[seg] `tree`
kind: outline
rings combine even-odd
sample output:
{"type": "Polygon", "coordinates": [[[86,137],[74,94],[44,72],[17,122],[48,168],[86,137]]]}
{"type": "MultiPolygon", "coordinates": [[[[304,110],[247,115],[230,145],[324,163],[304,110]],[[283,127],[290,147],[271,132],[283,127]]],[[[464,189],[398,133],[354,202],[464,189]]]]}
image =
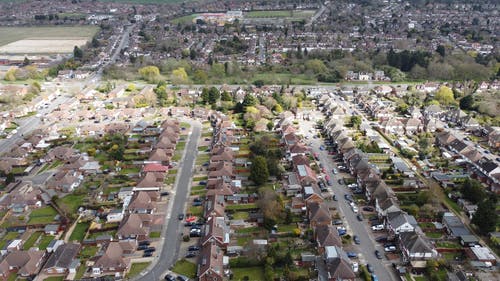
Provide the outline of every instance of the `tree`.
{"type": "Polygon", "coordinates": [[[252,163],[250,171],[250,176],[249,178],[257,185],[261,185],[268,181],[269,175],[269,170],[268,170],[266,158],[262,156],[256,156],[252,161],[252,163]]]}
{"type": "Polygon", "coordinates": [[[443,45],[439,45],[436,50],[436,52],[440,54],[442,57],[446,57],[445,56],[446,51],[444,46],[443,45]]]}
{"type": "Polygon", "coordinates": [[[461,99],[459,104],[461,109],[466,110],[472,110],[473,108],[474,99],[472,95],[467,95],[461,99]]]}
{"type": "Polygon", "coordinates": [[[5,183],[8,185],[8,184],[13,182],[15,181],[15,177],[13,173],[11,172],[7,174],[6,177],[5,183]]]}
{"type": "Polygon", "coordinates": [[[474,204],[476,204],[483,200],[486,196],[486,194],[483,187],[480,182],[476,180],[468,178],[466,178],[461,187],[461,191],[464,197],[468,200],[474,204]]]}
{"type": "Polygon", "coordinates": [[[83,58],[83,53],[82,48],[81,50],[78,46],[74,46],[73,53],[73,55],[75,59],[79,59],[83,58]]]}
{"type": "Polygon", "coordinates": [[[271,121],[270,120],[267,124],[267,128],[270,132],[274,127],[274,123],[271,121]]]}
{"type": "Polygon", "coordinates": [[[16,75],[17,69],[11,68],[6,72],[6,73],[4,77],[4,80],[9,81],[16,81],[16,75]]]}
{"type": "Polygon", "coordinates": [[[362,122],[362,120],[360,116],[358,115],[353,115],[352,117],[351,115],[350,121],[353,127],[357,129],[358,129],[362,122]]]}
{"type": "Polygon", "coordinates": [[[456,102],[455,101],[452,89],[446,86],[441,86],[438,90],[435,95],[435,99],[441,104],[446,105],[454,104],[456,102]]]}
{"type": "Polygon", "coordinates": [[[476,225],[478,229],[481,234],[486,234],[490,232],[495,231],[498,218],[496,211],[495,204],[492,199],[488,199],[483,201],[484,202],[479,203],[478,208],[471,221],[472,223],[476,225]]]}
{"type": "Polygon", "coordinates": [[[212,105],[217,103],[220,98],[220,94],[219,90],[215,87],[211,87],[208,92],[208,102],[212,105]]]}
{"type": "Polygon", "coordinates": [[[223,91],[221,96],[221,100],[224,101],[232,101],[232,97],[230,93],[226,91],[223,91]]]}
{"type": "Polygon", "coordinates": [[[283,112],[283,109],[281,105],[280,104],[276,104],[273,109],[276,113],[280,113],[283,112]]]}
{"type": "Polygon", "coordinates": [[[25,57],[23,63],[24,66],[30,65],[31,63],[31,61],[27,58],[29,57],[25,57]]]}
{"type": "Polygon", "coordinates": [[[209,89],[204,87],[202,90],[200,97],[201,97],[202,101],[203,104],[207,104],[209,101],[209,89]]]}
{"type": "Polygon", "coordinates": [[[257,105],[258,101],[256,97],[251,94],[246,94],[243,100],[242,105],[245,107],[253,106],[257,105]]]}
{"type": "Polygon", "coordinates": [[[147,66],[139,69],[138,71],[142,78],[143,79],[149,82],[152,82],[156,80],[160,77],[160,71],[158,67],[154,66],[147,66]]]}
{"type": "Polygon", "coordinates": [[[193,79],[196,83],[204,84],[206,83],[208,79],[208,75],[207,74],[204,70],[199,69],[194,72],[193,79]]]}
{"type": "Polygon", "coordinates": [[[183,67],[179,67],[179,68],[173,70],[171,75],[171,79],[174,84],[186,84],[188,81],[188,76],[186,71],[183,67]]]}

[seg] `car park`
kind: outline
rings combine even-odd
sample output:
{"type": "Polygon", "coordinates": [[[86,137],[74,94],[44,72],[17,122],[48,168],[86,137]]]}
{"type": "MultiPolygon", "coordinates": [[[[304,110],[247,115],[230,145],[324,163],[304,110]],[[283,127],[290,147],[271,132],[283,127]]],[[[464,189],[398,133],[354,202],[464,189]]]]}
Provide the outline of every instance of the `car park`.
{"type": "Polygon", "coordinates": [[[374,253],[377,258],[378,259],[382,259],[382,255],[381,255],[380,251],[376,250],[375,251],[374,253]]]}

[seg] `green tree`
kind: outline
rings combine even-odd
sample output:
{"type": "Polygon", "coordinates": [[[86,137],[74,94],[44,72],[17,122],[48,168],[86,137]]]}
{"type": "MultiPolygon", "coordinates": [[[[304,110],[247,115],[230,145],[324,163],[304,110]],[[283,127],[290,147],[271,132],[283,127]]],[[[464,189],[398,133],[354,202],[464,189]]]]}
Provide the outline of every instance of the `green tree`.
{"type": "Polygon", "coordinates": [[[461,192],[465,198],[474,204],[476,204],[483,200],[486,196],[486,192],[485,192],[483,187],[479,181],[473,179],[467,178],[466,179],[462,184],[461,187],[461,192]]]}
{"type": "Polygon", "coordinates": [[[446,86],[441,86],[438,90],[435,95],[435,98],[440,104],[447,105],[455,104],[455,101],[452,89],[446,86]]]}
{"type": "Polygon", "coordinates": [[[353,127],[357,129],[358,129],[362,122],[362,120],[360,116],[358,115],[353,115],[352,117],[351,115],[350,121],[353,127]]]}
{"type": "Polygon", "coordinates": [[[445,57],[446,51],[444,46],[443,45],[439,45],[436,50],[436,52],[440,54],[443,57],[445,57]]]}
{"type": "Polygon", "coordinates": [[[77,59],[82,59],[83,57],[83,53],[82,49],[77,46],[74,46],[73,53],[74,58],[77,59]]]}
{"type": "Polygon", "coordinates": [[[254,106],[257,105],[258,101],[256,97],[252,94],[246,94],[243,100],[242,104],[245,108],[250,106],[254,106]]]}
{"type": "Polygon", "coordinates": [[[174,84],[184,84],[188,83],[188,76],[186,71],[183,67],[179,67],[179,68],[173,70],[171,75],[171,79],[174,84]]]}
{"type": "Polygon", "coordinates": [[[268,181],[269,175],[269,170],[268,170],[266,158],[262,156],[256,156],[252,161],[252,163],[250,171],[250,175],[249,179],[253,181],[256,185],[261,185],[268,181]]]}
{"type": "Polygon", "coordinates": [[[459,104],[461,109],[466,110],[472,110],[473,108],[474,99],[472,95],[467,95],[461,99],[459,104]]]}
{"type": "Polygon", "coordinates": [[[323,73],[327,72],[328,69],[327,68],[323,62],[324,61],[322,61],[318,59],[310,59],[312,60],[307,60],[305,64],[306,69],[311,71],[315,74],[323,73]]]}
{"type": "Polygon", "coordinates": [[[206,83],[208,79],[208,75],[207,75],[206,71],[199,69],[195,71],[193,75],[193,79],[195,83],[204,84],[206,83]]]}
{"type": "Polygon", "coordinates": [[[205,87],[202,90],[202,91],[200,96],[203,104],[208,104],[209,100],[209,89],[205,87]]]}
{"type": "Polygon", "coordinates": [[[223,91],[221,95],[221,100],[224,101],[232,101],[232,97],[230,93],[226,91],[223,91]]]}
{"type": "Polygon", "coordinates": [[[158,67],[154,66],[147,66],[139,69],[138,71],[142,78],[143,79],[149,82],[152,82],[156,80],[160,77],[160,71],[158,67]]]}
{"type": "Polygon", "coordinates": [[[16,81],[16,74],[17,70],[13,68],[10,68],[6,73],[4,77],[4,80],[7,81],[16,81]]]}
{"type": "Polygon", "coordinates": [[[270,120],[267,124],[267,128],[270,132],[274,127],[274,123],[271,121],[270,120]]]}
{"type": "Polygon", "coordinates": [[[220,98],[220,94],[219,90],[215,87],[211,87],[208,92],[208,102],[212,105],[217,103],[220,98]]]}
{"type": "Polygon", "coordinates": [[[498,219],[498,216],[496,212],[495,203],[490,199],[482,201],[483,202],[479,203],[478,208],[471,221],[472,223],[476,225],[480,233],[484,235],[490,232],[495,231],[498,219]]]}

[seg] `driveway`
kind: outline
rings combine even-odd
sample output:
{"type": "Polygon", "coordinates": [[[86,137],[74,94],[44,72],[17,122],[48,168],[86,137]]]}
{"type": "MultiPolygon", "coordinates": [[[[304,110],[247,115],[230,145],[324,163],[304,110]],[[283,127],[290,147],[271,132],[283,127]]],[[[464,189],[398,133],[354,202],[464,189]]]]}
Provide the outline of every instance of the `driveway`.
{"type": "Polygon", "coordinates": [[[149,272],[139,276],[134,280],[155,281],[162,279],[165,272],[174,264],[177,259],[182,239],[181,235],[183,230],[183,224],[177,219],[177,215],[184,212],[185,204],[187,200],[190,190],[193,169],[197,155],[197,148],[201,133],[201,125],[198,121],[190,122],[192,130],[186,145],[183,158],[180,162],[179,171],[174,190],[171,194],[171,202],[166,213],[166,218],[165,222],[166,226],[162,231],[162,243],[161,250],[156,258],[156,263],[150,268],[148,268],[149,272]]]}

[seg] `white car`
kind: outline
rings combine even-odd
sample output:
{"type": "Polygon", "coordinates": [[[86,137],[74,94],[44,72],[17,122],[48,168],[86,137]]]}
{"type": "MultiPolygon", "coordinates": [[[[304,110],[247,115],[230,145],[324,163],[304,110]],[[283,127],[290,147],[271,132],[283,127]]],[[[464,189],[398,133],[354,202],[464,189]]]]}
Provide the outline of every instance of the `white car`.
{"type": "Polygon", "coordinates": [[[396,251],[396,247],[394,246],[388,246],[390,247],[385,247],[384,250],[386,252],[392,252],[396,251]]]}
{"type": "Polygon", "coordinates": [[[358,184],[354,183],[352,184],[347,185],[347,187],[351,188],[355,188],[358,187],[358,184]]]}
{"type": "Polygon", "coordinates": [[[352,206],[352,209],[354,213],[358,213],[359,210],[357,206],[352,206]]]}
{"type": "Polygon", "coordinates": [[[372,228],[373,231],[380,231],[384,229],[384,226],[381,224],[377,225],[373,225],[372,228]]]}
{"type": "Polygon", "coordinates": [[[357,273],[359,269],[359,264],[357,262],[353,262],[352,265],[354,273],[357,273]]]}

